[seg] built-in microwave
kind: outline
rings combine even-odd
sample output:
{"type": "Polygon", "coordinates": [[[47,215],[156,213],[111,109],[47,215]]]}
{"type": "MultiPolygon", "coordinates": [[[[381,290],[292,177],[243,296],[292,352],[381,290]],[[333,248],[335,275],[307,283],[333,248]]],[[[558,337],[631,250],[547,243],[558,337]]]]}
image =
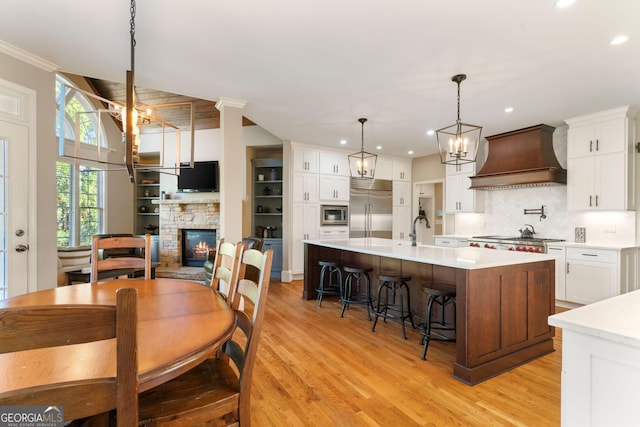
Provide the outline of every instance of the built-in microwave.
{"type": "Polygon", "coordinates": [[[348,225],[348,205],[321,205],[321,226],[332,225],[348,225]]]}

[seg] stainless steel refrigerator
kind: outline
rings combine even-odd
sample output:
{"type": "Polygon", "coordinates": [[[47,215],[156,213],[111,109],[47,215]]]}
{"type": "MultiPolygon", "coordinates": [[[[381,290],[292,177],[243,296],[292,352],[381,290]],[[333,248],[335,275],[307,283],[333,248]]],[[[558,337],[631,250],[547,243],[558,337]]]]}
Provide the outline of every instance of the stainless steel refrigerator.
{"type": "Polygon", "coordinates": [[[392,180],[360,180],[351,178],[350,201],[350,238],[367,237],[392,238],[392,225],[393,227],[392,208],[393,204],[392,197],[392,180]]]}

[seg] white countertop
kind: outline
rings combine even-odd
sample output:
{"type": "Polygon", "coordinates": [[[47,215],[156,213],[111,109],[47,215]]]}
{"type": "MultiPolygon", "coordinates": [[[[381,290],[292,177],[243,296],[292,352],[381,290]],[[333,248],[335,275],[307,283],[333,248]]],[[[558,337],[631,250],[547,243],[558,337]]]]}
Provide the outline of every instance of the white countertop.
{"type": "Polygon", "coordinates": [[[481,248],[467,247],[460,248],[440,247],[419,244],[414,248],[409,241],[377,238],[351,238],[349,239],[315,240],[304,240],[304,243],[374,255],[405,260],[464,269],[469,270],[527,263],[548,260],[554,260],[553,256],[546,254],[523,253],[511,251],[491,250],[485,250],[481,248]]]}
{"type": "Polygon", "coordinates": [[[549,325],[584,334],[605,339],[609,341],[640,348],[640,294],[640,290],[624,294],[551,316],[548,319],[549,325]]]}
{"type": "Polygon", "coordinates": [[[591,243],[593,242],[581,243],[567,241],[562,242],[552,242],[547,245],[554,246],[575,247],[579,248],[594,249],[621,250],[638,247],[634,245],[628,245],[613,243],[591,243]]]}

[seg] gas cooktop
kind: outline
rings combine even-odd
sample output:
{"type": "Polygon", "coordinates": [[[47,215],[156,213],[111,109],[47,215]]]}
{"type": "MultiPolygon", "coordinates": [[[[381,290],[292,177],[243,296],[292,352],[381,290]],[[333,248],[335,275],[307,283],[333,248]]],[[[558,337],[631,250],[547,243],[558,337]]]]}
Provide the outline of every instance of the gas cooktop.
{"type": "Polygon", "coordinates": [[[518,242],[522,244],[542,244],[550,242],[557,242],[564,241],[564,239],[546,238],[523,238],[519,236],[495,236],[475,236],[471,238],[474,240],[479,240],[495,242],[515,243],[518,242]]]}

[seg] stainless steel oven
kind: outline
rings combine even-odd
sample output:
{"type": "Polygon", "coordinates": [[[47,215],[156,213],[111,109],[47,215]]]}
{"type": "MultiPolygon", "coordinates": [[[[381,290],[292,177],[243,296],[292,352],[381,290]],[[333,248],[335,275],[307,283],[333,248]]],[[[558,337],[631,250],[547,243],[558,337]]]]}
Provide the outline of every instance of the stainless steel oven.
{"type": "Polygon", "coordinates": [[[321,213],[320,217],[322,226],[333,225],[348,225],[349,209],[347,205],[321,205],[321,213]]]}
{"type": "Polygon", "coordinates": [[[515,251],[519,252],[542,253],[546,253],[546,243],[565,241],[561,239],[539,238],[529,238],[502,236],[474,236],[468,240],[468,245],[471,247],[475,247],[491,249],[515,251]]]}

